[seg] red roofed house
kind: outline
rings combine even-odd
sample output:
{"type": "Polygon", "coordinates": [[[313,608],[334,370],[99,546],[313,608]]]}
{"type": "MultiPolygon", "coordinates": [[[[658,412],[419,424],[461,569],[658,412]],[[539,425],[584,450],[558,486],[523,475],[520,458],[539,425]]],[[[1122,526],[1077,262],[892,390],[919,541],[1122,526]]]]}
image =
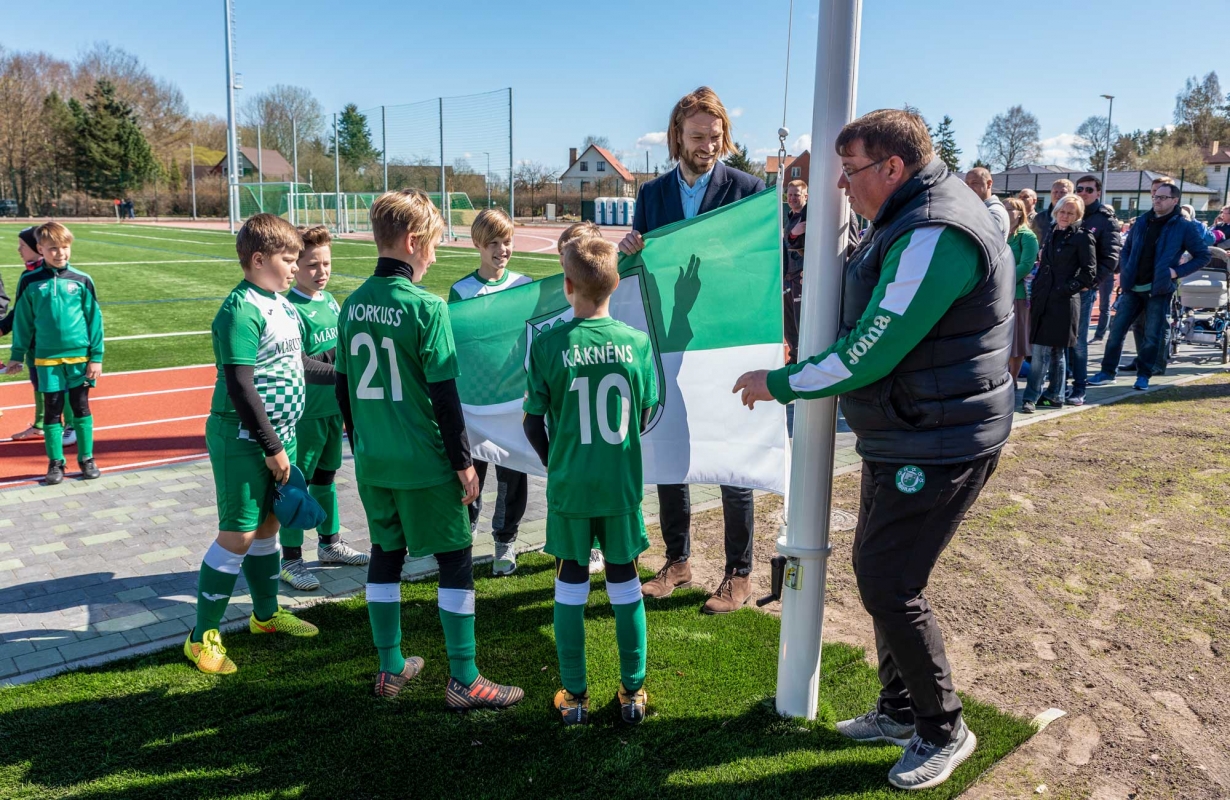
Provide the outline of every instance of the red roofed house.
{"type": "Polygon", "coordinates": [[[617,196],[634,197],[636,188],[636,183],[633,175],[614,155],[604,148],[592,144],[578,157],[576,148],[570,148],[569,166],[559,178],[563,191],[578,192],[590,197],[603,196],[617,196]]]}
{"type": "MultiPolygon", "coordinates": [[[[279,152],[269,149],[263,149],[258,153],[257,148],[243,146],[239,148],[239,156],[241,179],[247,178],[253,181],[258,180],[258,163],[265,182],[285,182],[293,180],[293,168],[279,152]]],[[[211,174],[226,174],[227,160],[225,156],[210,170],[211,174]]]]}
{"type": "Polygon", "coordinates": [[[1201,151],[1205,169],[1205,185],[1216,192],[1213,203],[1225,204],[1230,202],[1227,198],[1230,193],[1230,151],[1218,141],[1213,141],[1210,147],[1202,147],[1201,151]]]}
{"type": "MultiPolygon", "coordinates": [[[[795,179],[802,179],[805,183],[809,180],[810,157],[810,151],[805,151],[798,156],[787,155],[785,159],[784,172],[786,184],[795,179]]],[[[778,168],[778,156],[771,155],[766,158],[765,173],[766,186],[776,185],[778,168]]]]}

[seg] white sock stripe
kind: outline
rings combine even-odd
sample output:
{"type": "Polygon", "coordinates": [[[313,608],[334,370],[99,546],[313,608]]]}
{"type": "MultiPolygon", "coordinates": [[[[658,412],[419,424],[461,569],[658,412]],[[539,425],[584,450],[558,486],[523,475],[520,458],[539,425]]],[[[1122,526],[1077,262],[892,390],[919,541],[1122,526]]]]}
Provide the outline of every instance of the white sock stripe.
{"type": "Polygon", "coordinates": [[[582,606],[587,604],[590,587],[588,582],[582,584],[566,583],[557,578],[555,582],[555,601],[560,604],[574,606],[582,606]]]}
{"type": "Polygon", "coordinates": [[[441,609],[457,614],[466,615],[473,615],[475,611],[475,595],[474,590],[444,588],[440,587],[438,591],[438,604],[441,609]]]}
{"type": "Polygon", "coordinates": [[[628,581],[616,583],[608,581],[606,585],[608,595],[612,605],[623,605],[634,604],[641,601],[642,597],[641,582],[638,577],[628,581]]]}
{"type": "Polygon", "coordinates": [[[368,583],[366,586],[366,598],[367,602],[389,603],[400,602],[401,598],[400,588],[400,583],[386,584],[380,584],[368,583]]]}
{"type": "Polygon", "coordinates": [[[276,536],[263,539],[254,539],[247,552],[248,556],[266,556],[276,554],[279,549],[278,538],[276,536]]]}
{"type": "Polygon", "coordinates": [[[203,559],[204,564],[219,572],[236,575],[240,572],[243,559],[242,555],[232,553],[224,549],[216,540],[207,551],[203,559]]]}

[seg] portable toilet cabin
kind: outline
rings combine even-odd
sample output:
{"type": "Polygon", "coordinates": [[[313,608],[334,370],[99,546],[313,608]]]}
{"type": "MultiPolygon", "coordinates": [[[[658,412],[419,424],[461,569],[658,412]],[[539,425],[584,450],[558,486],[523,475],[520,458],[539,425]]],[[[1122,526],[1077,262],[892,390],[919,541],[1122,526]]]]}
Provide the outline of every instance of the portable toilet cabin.
{"type": "Polygon", "coordinates": [[[635,199],[625,197],[618,200],[618,225],[631,225],[634,218],[635,199]]]}
{"type": "Polygon", "coordinates": [[[620,224],[618,220],[618,198],[606,198],[606,225],[616,225],[620,224]]]}
{"type": "Polygon", "coordinates": [[[600,197],[594,198],[594,214],[593,221],[598,225],[604,225],[608,224],[606,220],[606,198],[600,197]]]}

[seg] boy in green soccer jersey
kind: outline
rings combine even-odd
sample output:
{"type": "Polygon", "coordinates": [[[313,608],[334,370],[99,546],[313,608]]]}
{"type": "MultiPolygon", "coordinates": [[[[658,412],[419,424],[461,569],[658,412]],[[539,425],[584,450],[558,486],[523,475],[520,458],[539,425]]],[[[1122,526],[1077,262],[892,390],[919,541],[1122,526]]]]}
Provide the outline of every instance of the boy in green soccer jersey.
{"type": "Polygon", "coordinates": [[[465,507],[479,495],[455,379],[459,373],[446,303],[417,286],[435,259],[435,245],[443,229],[443,220],[422,191],[385,192],[369,209],[378,256],[375,272],[343,303],[338,327],[337,396],[354,454],[358,491],[366,513],[372,545],[366,597],[379,663],[375,695],[391,699],[424,667],[421,657],[404,658],[401,651],[400,578],[405,557],[435,555],[439,568],[438,605],[449,663],[445,705],[454,710],[509,707],[524,698],[522,689],[496,684],[480,675],[475,662],[472,536],[465,507]]]}
{"type": "Polygon", "coordinates": [[[253,607],[248,629],[255,634],[279,633],[297,637],[315,636],[319,629],[279,607],[277,597],[279,566],[277,539],[279,523],[272,510],[276,486],[288,482],[295,453],[295,427],[306,405],[305,383],[332,384],[332,366],[308,357],[303,346],[304,328],[293,305],[280,294],[292,285],[302,244],[300,234],[286,221],[272,214],[257,214],[248,220],[237,235],[236,246],[244,277],[224,301],[210,327],[217,374],[205,436],[216,488],[220,532],[204,556],[199,575],[196,624],[184,643],[184,655],[205,673],[226,674],[237,671],[221,642],[219,628],[241,569],[248,583],[253,607]]]}
{"type": "Polygon", "coordinates": [[[609,300],[619,282],[616,246],[597,237],[582,237],[564,246],[564,292],[573,310],[573,318],[541,332],[530,345],[524,425],[526,436],[548,470],[546,552],[556,557],[554,628],[563,686],[554,697],[554,705],[566,726],[588,721],[589,696],[586,672],[584,613],[589,591],[588,556],[596,539],[606,558],[606,587],[614,612],[622,682],[617,697],[625,723],[636,724],[644,719],[648,699],[644,689],[646,642],[645,615],[635,559],[649,546],[641,511],[643,488],[640,436],[657,401],[656,371],[648,335],[610,317],[609,300]]]}
{"type": "Polygon", "coordinates": [[[18,289],[12,324],[13,338],[11,360],[6,369],[9,375],[19,373],[28,354],[33,354],[32,381],[43,396],[44,442],[49,461],[45,484],[55,485],[63,482],[65,467],[63,450],[65,438],[61,415],[70,410],[79,434],[77,459],[83,478],[89,480],[101,477],[93,455],[93,420],[88,402],[89,390],[101,375],[103,352],[103,322],[92,278],[70,266],[73,237],[67,227],[50,221],[36,229],[35,233],[43,263],[41,267],[22,276],[18,289]]]}
{"type": "MultiPolygon", "coordinates": [[[[362,566],[368,563],[369,556],[353,549],[340,540],[335,476],[342,463],[342,422],[333,387],[309,384],[306,388],[306,409],[296,426],[295,461],[308,483],[308,493],[325,509],[325,519],[317,529],[319,541],[317,552],[319,562],[362,566]]],[[[331,237],[327,228],[322,226],[298,228],[305,246],[298,259],[295,285],[285,296],[298,313],[305,332],[304,348],[309,356],[330,364],[334,363],[339,305],[326,289],[331,273],[331,237]]],[[[281,579],[297,590],[314,590],[320,587],[320,582],[306,567],[302,555],[304,531],[283,527],[279,534],[282,550],[281,579]]]]}
{"type": "MultiPolygon", "coordinates": [[[[513,222],[502,209],[488,209],[479,213],[471,227],[471,239],[480,253],[480,269],[452,284],[449,295],[449,303],[495,293],[532,282],[530,278],[506,268],[512,254],[514,231],[513,222]]],[[[528,477],[523,473],[498,465],[495,470],[498,488],[492,523],[495,551],[492,572],[498,576],[511,575],[516,569],[516,541],[519,525],[525,513],[528,496],[528,477]]],[[[474,462],[481,493],[469,507],[469,516],[472,534],[476,529],[482,505],[481,489],[485,481],[488,463],[477,458],[474,462]]]]}

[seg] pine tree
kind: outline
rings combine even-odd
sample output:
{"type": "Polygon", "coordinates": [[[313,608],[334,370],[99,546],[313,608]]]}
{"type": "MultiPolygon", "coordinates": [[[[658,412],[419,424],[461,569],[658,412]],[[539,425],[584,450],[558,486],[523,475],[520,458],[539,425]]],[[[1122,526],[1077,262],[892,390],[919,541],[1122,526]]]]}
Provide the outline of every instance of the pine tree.
{"type": "Polygon", "coordinates": [[[168,180],[168,185],[171,192],[177,193],[181,190],[183,177],[179,163],[176,157],[173,155],[167,172],[168,180]]]}
{"type": "Polygon", "coordinates": [[[736,142],[734,152],[724,160],[724,164],[729,167],[740,170],[747,173],[753,173],[755,167],[748,155],[748,150],[746,146],[736,142]]]}
{"type": "Polygon", "coordinates": [[[157,175],[159,168],[148,143],[137,124],[132,106],[117,98],[114,85],[105,79],[99,79],[84,106],[75,100],[68,103],[75,123],[75,170],[80,187],[93,196],[109,198],[124,196],[141,187],[157,175]]]}
{"type": "Polygon", "coordinates": [[[962,150],[957,147],[951,117],[945,115],[939,125],[933,132],[932,137],[937,155],[945,164],[950,171],[959,171],[959,160],[962,150]]]}
{"type": "Polygon", "coordinates": [[[374,148],[366,116],[360,112],[355,104],[347,104],[338,120],[337,146],[340,159],[353,169],[369,164],[379,159],[382,153],[374,148]]]}

